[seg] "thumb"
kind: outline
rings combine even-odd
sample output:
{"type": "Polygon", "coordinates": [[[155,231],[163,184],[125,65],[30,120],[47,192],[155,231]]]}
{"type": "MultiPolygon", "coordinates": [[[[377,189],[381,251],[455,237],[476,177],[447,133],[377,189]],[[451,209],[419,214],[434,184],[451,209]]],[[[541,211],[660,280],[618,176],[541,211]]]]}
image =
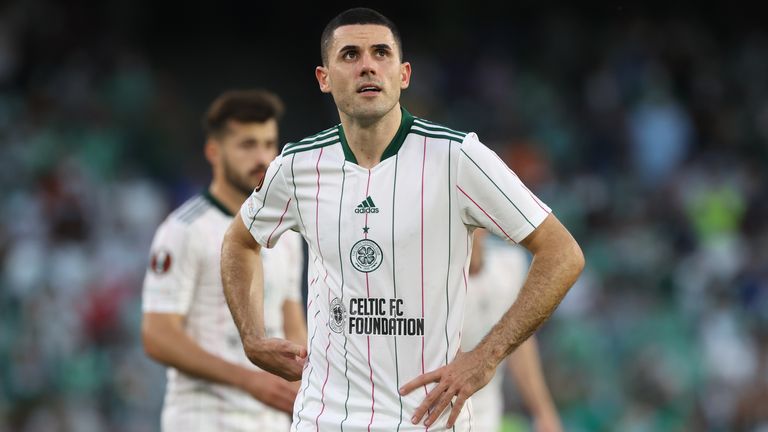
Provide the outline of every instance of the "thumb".
{"type": "Polygon", "coordinates": [[[283,340],[280,347],[281,350],[284,354],[297,356],[303,358],[307,357],[307,350],[303,346],[288,340],[283,340]]]}
{"type": "Polygon", "coordinates": [[[299,351],[296,355],[300,358],[304,359],[306,358],[308,354],[307,349],[303,346],[299,346],[299,351]]]}

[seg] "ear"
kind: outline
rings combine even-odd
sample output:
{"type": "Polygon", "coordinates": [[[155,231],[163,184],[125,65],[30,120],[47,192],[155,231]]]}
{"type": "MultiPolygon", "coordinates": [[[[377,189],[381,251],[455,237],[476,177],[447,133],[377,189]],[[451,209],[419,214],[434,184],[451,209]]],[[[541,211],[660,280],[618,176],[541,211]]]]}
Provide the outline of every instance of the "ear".
{"type": "Polygon", "coordinates": [[[315,72],[316,78],[318,82],[321,92],[326,93],[331,93],[331,88],[330,81],[328,75],[328,69],[323,66],[317,66],[315,72]]]}
{"type": "Polygon", "coordinates": [[[211,165],[216,165],[217,161],[219,157],[219,145],[217,141],[213,138],[208,138],[206,141],[204,153],[206,158],[211,165]]]}
{"type": "Polygon", "coordinates": [[[401,78],[400,84],[401,90],[407,89],[409,87],[411,75],[412,69],[411,71],[411,66],[409,62],[405,62],[400,65],[400,80],[401,78]]]}

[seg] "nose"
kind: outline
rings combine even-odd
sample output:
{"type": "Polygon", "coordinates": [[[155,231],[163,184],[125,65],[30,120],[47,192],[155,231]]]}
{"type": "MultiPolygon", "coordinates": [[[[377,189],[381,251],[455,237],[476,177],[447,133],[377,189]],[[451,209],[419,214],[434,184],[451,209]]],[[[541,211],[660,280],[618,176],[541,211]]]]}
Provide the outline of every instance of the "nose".
{"type": "Polygon", "coordinates": [[[270,152],[266,150],[258,151],[258,155],[257,160],[260,165],[269,165],[273,157],[271,156],[273,156],[270,152]]]}
{"type": "Polygon", "coordinates": [[[360,75],[362,76],[367,75],[376,74],[375,61],[370,53],[364,53],[361,58],[360,69],[360,75]]]}

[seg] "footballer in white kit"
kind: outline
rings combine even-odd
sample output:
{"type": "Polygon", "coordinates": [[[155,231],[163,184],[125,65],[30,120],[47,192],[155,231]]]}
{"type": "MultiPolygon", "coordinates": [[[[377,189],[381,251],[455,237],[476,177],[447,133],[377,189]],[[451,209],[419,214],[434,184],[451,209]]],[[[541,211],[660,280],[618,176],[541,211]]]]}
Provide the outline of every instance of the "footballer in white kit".
{"type": "MultiPolygon", "coordinates": [[[[202,348],[232,362],[249,368],[258,369],[245,356],[237,329],[227,308],[221,285],[219,265],[221,240],[233,216],[206,191],[189,200],[170,215],[158,229],[152,247],[150,267],[144,282],[143,312],[170,313],[186,315],[185,329],[202,348]]],[[[287,431],[290,424],[290,417],[263,404],[246,392],[230,386],[214,383],[187,375],[173,368],[168,368],[162,423],[165,431],[287,431]]],[[[264,304],[266,331],[271,337],[283,337],[283,304],[287,301],[301,303],[301,285],[302,261],[301,238],[296,234],[289,234],[285,243],[274,249],[263,251],[264,266],[270,270],[265,282],[264,304]]]]}
{"type": "MultiPolygon", "coordinates": [[[[474,133],[462,133],[412,116],[403,108],[401,125],[379,162],[372,170],[359,166],[348,146],[341,124],[284,148],[268,169],[264,185],[245,202],[240,212],[244,223],[257,242],[267,249],[276,245],[285,231],[298,230],[309,245],[308,344],[309,352],[294,410],[293,431],[398,431],[425,430],[424,425],[414,425],[409,419],[432,385],[403,397],[397,391],[402,384],[449,363],[459,350],[467,289],[467,271],[474,227],[484,226],[507,241],[520,242],[548,216],[551,210],[534,196],[493,152],[482,144],[474,133]]],[[[454,429],[471,430],[472,407],[465,404],[454,429]]],[[[448,409],[432,427],[444,430],[449,413],[448,409]]]]}
{"type": "MultiPolygon", "coordinates": [[[[151,261],[144,281],[142,334],[145,350],[149,356],[168,367],[168,380],[161,422],[163,431],[245,431],[286,432],[290,425],[290,414],[299,386],[259,369],[248,360],[224,295],[220,271],[221,246],[226,231],[243,202],[264,177],[267,167],[279,151],[277,119],[282,115],[282,103],[276,95],[262,90],[226,91],[212,103],[205,117],[206,140],[205,155],[212,167],[213,177],[208,190],[189,200],[170,215],[157,230],[151,249],[151,261]]],[[[301,278],[303,259],[300,236],[293,234],[277,248],[264,252],[262,259],[270,274],[266,277],[263,303],[267,334],[305,344],[306,326],[301,303],[301,278]]]]}
{"type": "Polygon", "coordinates": [[[389,19],[369,8],[353,8],[339,14],[327,24],[320,39],[322,64],[314,69],[321,92],[332,94],[341,124],[287,146],[269,167],[264,184],[241,206],[241,220],[233,220],[222,245],[222,279],[227,300],[250,360],[287,380],[302,380],[295,404],[292,431],[403,431],[444,429],[451,424],[454,431],[472,430],[472,409],[468,398],[490,380],[497,365],[518,346],[552,313],[583,268],[583,257],[576,241],[551,213],[474,133],[463,133],[413,116],[400,106],[400,93],[410,84],[411,64],[403,61],[399,32],[389,19]],[[531,269],[517,301],[475,349],[459,353],[472,234],[476,227],[485,227],[509,242],[522,242],[534,256],[531,269]],[[263,335],[262,312],[257,302],[262,288],[258,282],[269,270],[259,265],[259,249],[273,247],[287,230],[299,231],[309,247],[308,347],[263,335]]]}

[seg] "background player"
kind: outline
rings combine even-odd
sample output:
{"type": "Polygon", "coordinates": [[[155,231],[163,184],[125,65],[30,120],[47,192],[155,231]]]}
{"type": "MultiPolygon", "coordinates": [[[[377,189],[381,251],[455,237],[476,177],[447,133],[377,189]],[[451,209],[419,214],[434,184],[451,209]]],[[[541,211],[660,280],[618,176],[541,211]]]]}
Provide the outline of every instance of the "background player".
{"type": "MultiPolygon", "coordinates": [[[[163,431],[286,431],[298,386],[256,368],[247,359],[223,296],[219,268],[220,245],[225,231],[243,201],[262,180],[267,167],[278,151],[278,119],[282,116],[283,106],[278,96],[266,91],[228,91],[212,102],[204,121],[206,134],[205,155],[212,167],[213,179],[208,190],[192,198],[171,214],[158,229],[152,247],[151,262],[144,281],[142,331],[145,350],[150,357],[168,366],[168,381],[162,417],[163,431]]],[[[303,260],[299,236],[293,235],[277,248],[264,252],[264,264],[270,271],[266,281],[264,307],[268,334],[304,344],[306,340],[305,322],[300,299],[300,278],[303,260]]]]}
{"type": "MultiPolygon", "coordinates": [[[[461,348],[464,352],[473,349],[514,302],[524,282],[529,264],[523,248],[489,244],[486,229],[477,229],[474,233],[474,239],[468,276],[469,293],[466,298],[464,326],[462,331],[461,348]]],[[[536,432],[562,432],[560,420],[543,376],[539,354],[535,336],[531,336],[513,352],[498,370],[490,382],[472,396],[474,426],[480,431],[499,432],[503,410],[502,376],[506,371],[510,371],[515,380],[516,386],[532,416],[536,432]]]]}

